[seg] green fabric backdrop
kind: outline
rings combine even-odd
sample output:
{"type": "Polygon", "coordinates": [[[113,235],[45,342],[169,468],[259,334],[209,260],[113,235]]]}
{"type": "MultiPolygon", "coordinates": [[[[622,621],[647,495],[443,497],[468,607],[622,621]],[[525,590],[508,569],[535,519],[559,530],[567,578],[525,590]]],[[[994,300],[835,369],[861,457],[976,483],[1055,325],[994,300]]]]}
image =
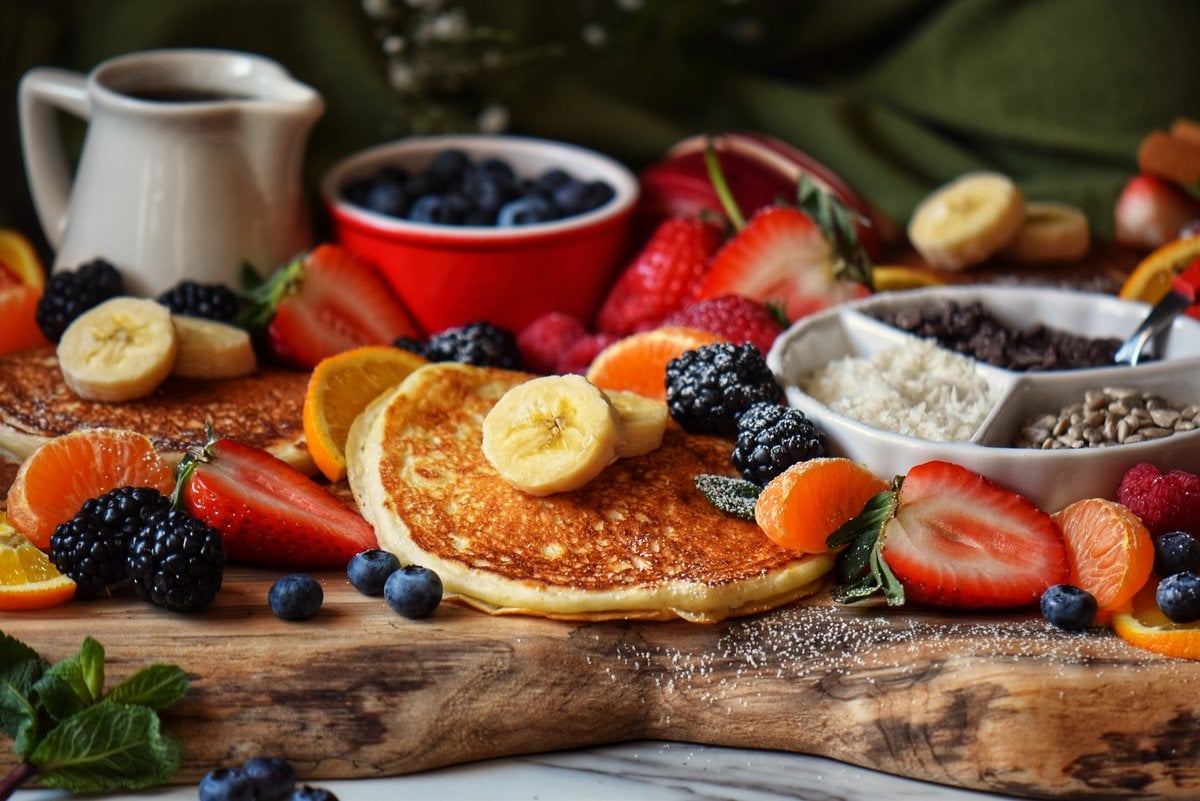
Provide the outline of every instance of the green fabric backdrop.
{"type": "MultiPolygon", "coordinates": [[[[834,167],[901,224],[924,193],[967,169],[996,168],[1015,176],[1029,196],[1078,203],[1102,234],[1110,231],[1112,201],[1132,171],[1141,135],[1180,116],[1200,117],[1200,2],[1193,0],[675,0],[494,0],[464,4],[472,20],[511,33],[510,52],[549,54],[480,76],[472,87],[510,110],[511,130],[565,139],[606,151],[639,168],[675,141],[696,132],[751,128],[778,136],[834,167]],[[598,48],[583,43],[588,24],[607,32],[607,45],[598,48]]],[[[0,225],[15,226],[38,238],[20,159],[15,100],[18,77],[31,66],[43,64],[86,70],[111,54],[156,47],[201,46],[245,49],[274,57],[323,93],[329,108],[313,134],[307,161],[309,189],[333,159],[402,133],[407,110],[394,107],[375,24],[355,0],[0,0],[0,78],[7,99],[0,114],[0,225]]]]}

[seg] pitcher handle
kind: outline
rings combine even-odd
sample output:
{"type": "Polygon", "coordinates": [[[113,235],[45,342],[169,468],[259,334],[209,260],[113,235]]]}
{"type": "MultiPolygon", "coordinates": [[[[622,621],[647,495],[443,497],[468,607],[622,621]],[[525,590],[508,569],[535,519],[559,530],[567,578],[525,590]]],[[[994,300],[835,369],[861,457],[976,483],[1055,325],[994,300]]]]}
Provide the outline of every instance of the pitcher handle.
{"type": "Polygon", "coordinates": [[[47,239],[54,248],[60,248],[66,227],[72,179],[55,110],[61,110],[87,121],[91,116],[91,108],[86,88],[86,75],[57,68],[40,67],[29,70],[22,78],[19,87],[19,115],[23,154],[27,179],[38,218],[47,239]]]}

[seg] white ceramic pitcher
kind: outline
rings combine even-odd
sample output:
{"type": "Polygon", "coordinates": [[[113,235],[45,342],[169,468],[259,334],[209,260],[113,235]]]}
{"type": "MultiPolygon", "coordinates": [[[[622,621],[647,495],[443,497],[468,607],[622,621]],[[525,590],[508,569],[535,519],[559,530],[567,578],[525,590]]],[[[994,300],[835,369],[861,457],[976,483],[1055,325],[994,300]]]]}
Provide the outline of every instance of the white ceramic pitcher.
{"type": "Polygon", "coordinates": [[[310,87],[297,81],[278,63],[253,54],[216,50],[162,50],[128,54],[103,62],[86,75],[49,67],[35,68],[22,77],[19,90],[20,125],[27,176],[39,220],[55,252],[54,269],[72,269],[95,258],[105,258],[122,271],[130,294],[152,296],[184,279],[239,285],[243,263],[264,276],[311,243],[302,179],[303,155],[312,126],[324,111],[323,99],[310,87]],[[85,119],[88,130],[73,174],[56,114],[61,111],[85,119]]]}

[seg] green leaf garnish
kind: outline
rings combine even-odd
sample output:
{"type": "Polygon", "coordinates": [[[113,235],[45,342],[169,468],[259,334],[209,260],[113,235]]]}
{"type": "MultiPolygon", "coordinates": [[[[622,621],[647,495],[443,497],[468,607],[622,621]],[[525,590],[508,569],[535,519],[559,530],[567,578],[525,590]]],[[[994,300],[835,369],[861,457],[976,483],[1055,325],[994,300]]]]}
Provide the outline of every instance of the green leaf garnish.
{"type": "Polygon", "coordinates": [[[813,219],[822,230],[833,249],[835,257],[835,274],[838,278],[863,284],[873,289],[872,266],[870,258],[859,241],[856,224],[869,224],[868,220],[846,206],[834,195],[820,186],[806,174],[801,174],[798,185],[797,206],[813,219]]]}
{"type": "Polygon", "coordinates": [[[842,603],[850,603],[868,598],[881,592],[889,605],[901,605],[905,602],[903,587],[888,566],[881,553],[882,535],[887,522],[893,517],[898,504],[898,494],[903,481],[903,476],[897,476],[890,487],[869,499],[859,514],[842,525],[827,538],[827,545],[832,549],[842,549],[837,558],[834,570],[838,585],[834,590],[834,599],[842,603]]]}
{"type": "Polygon", "coordinates": [[[0,726],[14,741],[13,749],[23,760],[0,784],[0,799],[6,798],[25,782],[34,779],[43,786],[84,793],[123,789],[139,789],[165,783],[178,771],[184,757],[181,742],[162,731],[158,711],[181,699],[189,687],[185,674],[175,665],[153,665],[142,669],[105,693],[104,649],[97,641],[87,637],[77,653],[51,665],[25,644],[0,632],[0,726]]]}
{"type": "Polygon", "coordinates": [[[694,477],[695,486],[715,507],[726,514],[745,520],[755,521],[754,511],[756,502],[762,488],[753,482],[728,476],[709,474],[701,474],[694,477]]]}

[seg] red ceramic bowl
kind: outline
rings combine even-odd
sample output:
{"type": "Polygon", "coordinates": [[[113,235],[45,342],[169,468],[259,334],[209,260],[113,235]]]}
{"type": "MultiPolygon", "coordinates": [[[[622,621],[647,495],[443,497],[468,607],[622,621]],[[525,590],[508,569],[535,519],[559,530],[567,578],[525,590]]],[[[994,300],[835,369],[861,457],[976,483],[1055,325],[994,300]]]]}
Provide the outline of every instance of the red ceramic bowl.
{"type": "Polygon", "coordinates": [[[516,331],[545,311],[566,311],[590,322],[625,256],[639,186],[633,173],[616,161],[595,152],[564,143],[522,137],[486,135],[413,137],[369,149],[338,162],[321,180],[321,197],[332,219],[334,236],[341,244],[378,268],[428,334],[481,319],[516,331]],[[416,223],[375,213],[347,202],[341,190],[385,165],[398,165],[410,171],[419,170],[438,152],[449,147],[460,148],[475,160],[492,157],[504,158],[520,176],[533,177],[556,166],[583,180],[605,180],[616,190],[613,198],[600,208],[572,218],[513,227],[454,226],[416,223]]]}

